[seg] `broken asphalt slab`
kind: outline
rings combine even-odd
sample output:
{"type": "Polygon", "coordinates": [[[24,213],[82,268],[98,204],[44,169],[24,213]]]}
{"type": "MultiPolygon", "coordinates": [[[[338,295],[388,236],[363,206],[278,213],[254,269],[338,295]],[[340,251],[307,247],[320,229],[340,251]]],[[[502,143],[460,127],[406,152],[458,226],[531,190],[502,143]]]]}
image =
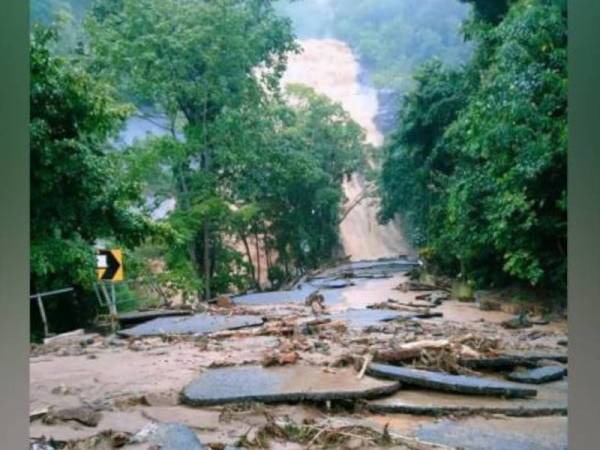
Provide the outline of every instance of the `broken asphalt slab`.
{"type": "Polygon", "coordinates": [[[369,401],[368,408],[371,412],[383,414],[393,413],[426,416],[469,415],[482,414],[500,414],[512,417],[535,417],[555,415],[568,415],[568,383],[564,381],[559,381],[540,387],[536,398],[520,399],[491,398],[487,396],[459,395],[452,393],[438,392],[414,389],[408,390],[402,389],[390,397],[369,401]]]}
{"type": "Polygon", "coordinates": [[[507,375],[507,379],[518,383],[537,384],[541,384],[550,382],[560,380],[567,375],[567,369],[560,366],[554,366],[547,366],[525,371],[516,371],[507,375]]]}
{"type": "Polygon", "coordinates": [[[397,258],[399,259],[367,260],[351,262],[340,266],[335,269],[335,272],[339,273],[354,272],[362,272],[366,273],[371,272],[383,273],[384,272],[389,273],[406,272],[418,266],[418,263],[405,258],[397,258]]]}
{"type": "Polygon", "coordinates": [[[241,295],[232,297],[233,302],[238,305],[254,306],[280,304],[291,303],[303,303],[309,295],[316,291],[315,287],[304,285],[301,288],[290,290],[281,291],[259,292],[241,295]]]}
{"type": "Polygon", "coordinates": [[[157,318],[164,317],[189,316],[193,312],[184,310],[149,310],[147,311],[137,311],[126,313],[119,314],[117,317],[119,321],[124,324],[131,324],[140,323],[152,320],[157,318]]]}
{"type": "Polygon", "coordinates": [[[171,334],[177,335],[204,334],[225,330],[231,330],[262,325],[264,321],[261,316],[247,315],[234,315],[230,316],[220,315],[212,315],[204,313],[186,317],[174,317],[158,318],[133,327],[119,331],[118,334],[125,337],[144,337],[171,334]]]}
{"type": "Polygon", "coordinates": [[[518,366],[532,367],[536,367],[539,362],[545,360],[563,363],[568,363],[568,358],[566,354],[547,354],[525,353],[509,353],[497,356],[484,358],[470,358],[460,359],[459,362],[462,366],[477,370],[501,370],[512,369],[518,366]]]}
{"type": "Polygon", "coordinates": [[[421,427],[415,434],[418,439],[455,448],[461,448],[471,450],[568,450],[567,429],[567,417],[511,418],[473,418],[457,421],[445,420],[421,427]]]}
{"type": "Polygon", "coordinates": [[[205,450],[206,448],[199,440],[195,433],[185,425],[177,423],[150,423],[136,434],[132,439],[132,443],[145,443],[154,445],[161,449],[170,450],[205,450]]]}
{"type": "Polygon", "coordinates": [[[310,279],[305,283],[318,289],[340,289],[352,286],[355,284],[351,280],[342,278],[343,279],[335,278],[313,278],[315,279],[310,279]]]}
{"type": "Polygon", "coordinates": [[[382,381],[367,377],[358,380],[353,369],[341,369],[331,374],[318,368],[306,366],[294,366],[270,368],[266,369],[259,366],[239,367],[207,370],[185,387],[180,395],[183,403],[192,406],[207,406],[246,402],[279,403],[306,401],[348,400],[369,399],[392,394],[400,388],[397,382],[382,381]]]}
{"type": "Polygon", "coordinates": [[[367,369],[367,373],[375,377],[396,380],[410,386],[415,386],[439,391],[473,395],[480,395],[497,396],[509,398],[522,398],[533,397],[537,395],[537,391],[534,389],[491,379],[460,375],[450,375],[441,373],[376,363],[371,363],[367,369]]]}

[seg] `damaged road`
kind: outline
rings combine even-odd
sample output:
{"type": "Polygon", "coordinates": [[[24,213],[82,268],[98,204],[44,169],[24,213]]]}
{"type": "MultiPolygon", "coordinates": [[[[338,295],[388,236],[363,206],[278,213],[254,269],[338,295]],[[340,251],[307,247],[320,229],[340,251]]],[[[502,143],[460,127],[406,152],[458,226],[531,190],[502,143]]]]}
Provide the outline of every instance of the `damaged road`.
{"type": "Polygon", "coordinates": [[[183,403],[192,406],[208,406],[247,402],[278,403],[308,401],[319,402],[339,400],[353,400],[374,398],[392,394],[401,387],[398,382],[385,382],[370,378],[356,379],[351,369],[341,370],[333,373],[306,366],[298,366],[267,369],[255,366],[245,366],[243,367],[208,370],[184,388],[181,396],[183,403]]]}
{"type": "Polygon", "coordinates": [[[105,336],[79,331],[32,348],[30,363],[31,448],[58,449],[146,449],[162,445],[173,450],[263,448],[287,450],[306,448],[355,448],[444,449],[455,448],[505,450],[503,443],[516,441],[523,448],[562,449],[560,438],[551,441],[542,437],[543,433],[566,434],[567,394],[566,352],[567,330],[564,319],[517,329],[505,328],[502,323],[514,316],[513,311],[456,301],[444,290],[424,291],[422,285],[411,283],[406,271],[415,264],[403,259],[345,264],[313,275],[288,291],[248,294],[213,303],[199,310],[149,311],[131,315],[117,335],[105,336]],[[537,432],[511,439],[509,429],[525,429],[525,423],[537,432]],[[505,422],[481,421],[490,415],[501,415],[505,422]],[[395,309],[377,308],[381,304],[393,305],[395,309]],[[309,297],[320,299],[317,309],[309,297]]]}

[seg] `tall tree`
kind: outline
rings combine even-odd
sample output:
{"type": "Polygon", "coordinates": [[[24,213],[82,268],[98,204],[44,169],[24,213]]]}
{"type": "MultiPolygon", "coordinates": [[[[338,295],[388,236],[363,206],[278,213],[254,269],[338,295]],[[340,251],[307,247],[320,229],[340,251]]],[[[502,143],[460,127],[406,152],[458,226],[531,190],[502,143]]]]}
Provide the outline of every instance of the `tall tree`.
{"type": "Polygon", "coordinates": [[[140,203],[138,186],[128,180],[120,156],[111,151],[108,140],[119,128],[130,109],[116,101],[109,86],[89,75],[78,61],[53,54],[49,48],[57,33],[52,28],[34,27],[31,40],[30,60],[31,66],[31,180],[31,287],[33,291],[76,285],[89,287],[95,276],[95,258],[93,246],[97,239],[114,239],[127,245],[139,243],[150,231],[150,227],[142,215],[132,208],[140,203]]]}
{"type": "Polygon", "coordinates": [[[484,285],[517,282],[531,286],[564,290],[566,285],[566,85],[566,6],[561,0],[519,0],[514,2],[496,25],[490,24],[488,16],[475,16],[470,36],[477,46],[473,60],[460,72],[450,72],[439,67],[420,80],[417,89],[408,96],[399,131],[390,142],[382,181],[384,194],[384,211],[387,215],[398,210],[412,219],[425,231],[421,244],[427,247],[429,256],[446,270],[472,279],[484,285]],[[424,203],[414,199],[428,198],[424,203]]]}
{"type": "MultiPolygon", "coordinates": [[[[240,109],[245,102],[260,102],[264,91],[276,88],[285,65],[286,53],[295,49],[289,23],[275,15],[270,0],[100,0],[95,5],[88,26],[92,39],[91,48],[101,71],[112,76],[126,92],[155,105],[172,118],[183,116],[185,139],[178,159],[171,167],[177,179],[177,208],[190,211],[193,207],[209,212],[219,194],[219,156],[214,152],[218,144],[211,133],[223,113],[229,109],[240,109]]],[[[214,250],[211,258],[211,243],[216,241],[216,219],[209,215],[204,217],[201,230],[194,230],[189,243],[189,252],[195,269],[203,274],[205,299],[211,297],[211,281],[214,263],[214,250]]]]}

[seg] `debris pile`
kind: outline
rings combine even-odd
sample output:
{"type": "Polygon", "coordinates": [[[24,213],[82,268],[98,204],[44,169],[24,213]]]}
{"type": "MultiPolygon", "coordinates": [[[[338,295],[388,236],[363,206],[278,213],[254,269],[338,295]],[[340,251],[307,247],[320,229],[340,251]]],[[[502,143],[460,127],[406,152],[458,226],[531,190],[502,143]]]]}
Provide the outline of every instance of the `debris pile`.
{"type": "Polygon", "coordinates": [[[563,322],[545,323],[525,316],[516,318],[494,305],[458,302],[452,296],[449,282],[423,277],[411,280],[405,273],[410,264],[388,260],[373,262],[349,263],[306,278],[291,290],[218,297],[199,312],[188,310],[145,311],[123,315],[118,333],[106,336],[78,331],[50,338],[42,345],[31,346],[31,449],[52,450],[64,449],[169,448],[174,450],[254,448],[369,448],[443,449],[451,447],[417,440],[421,424],[432,424],[428,417],[501,414],[515,419],[567,415],[566,327],[563,322]]]}

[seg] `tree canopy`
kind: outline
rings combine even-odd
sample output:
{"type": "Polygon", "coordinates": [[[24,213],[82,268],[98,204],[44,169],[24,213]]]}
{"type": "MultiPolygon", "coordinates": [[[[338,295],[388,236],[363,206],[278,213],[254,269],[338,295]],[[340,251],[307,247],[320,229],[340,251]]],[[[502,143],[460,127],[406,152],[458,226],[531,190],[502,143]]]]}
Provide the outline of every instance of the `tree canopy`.
{"type": "Polygon", "coordinates": [[[118,130],[130,109],[116,100],[112,88],[92,77],[77,60],[55,55],[48,47],[55,38],[56,30],[35,27],[31,42],[31,180],[31,282],[33,291],[73,285],[89,286],[95,278],[95,258],[92,246],[99,239],[113,239],[128,245],[140,243],[150,230],[145,218],[134,209],[140,200],[138,186],[125,177],[120,159],[109,147],[108,140],[118,130]]]}
{"type": "Polygon", "coordinates": [[[358,166],[362,154],[363,134],[340,107],[304,88],[294,87],[286,98],[278,83],[286,65],[287,55],[297,49],[289,20],[276,14],[270,3],[259,0],[176,0],[104,1],[95,2],[88,24],[94,71],[118,85],[123,96],[154,107],[171,119],[171,135],[140,144],[136,152],[129,152],[148,190],[157,192],[159,178],[163,193],[176,197],[176,209],[168,219],[176,237],[165,249],[172,275],[182,287],[206,298],[234,287],[240,289],[259,283],[261,270],[291,276],[291,270],[313,267],[330,257],[337,244],[342,176],[358,166]],[[252,246],[263,249],[268,267],[249,266],[252,246]],[[242,243],[241,248],[231,241],[237,239],[242,243]]]}
{"type": "Polygon", "coordinates": [[[496,25],[490,26],[489,18],[475,10],[471,38],[476,46],[473,61],[462,69],[449,69],[436,62],[423,67],[417,76],[417,88],[407,96],[397,131],[389,141],[382,179],[384,218],[400,210],[405,214],[413,241],[427,249],[425,254],[441,268],[483,284],[499,284],[515,281],[538,287],[564,289],[566,285],[566,153],[567,139],[566,116],[566,9],[564,2],[549,0],[521,0],[515,2],[496,25]]]}

